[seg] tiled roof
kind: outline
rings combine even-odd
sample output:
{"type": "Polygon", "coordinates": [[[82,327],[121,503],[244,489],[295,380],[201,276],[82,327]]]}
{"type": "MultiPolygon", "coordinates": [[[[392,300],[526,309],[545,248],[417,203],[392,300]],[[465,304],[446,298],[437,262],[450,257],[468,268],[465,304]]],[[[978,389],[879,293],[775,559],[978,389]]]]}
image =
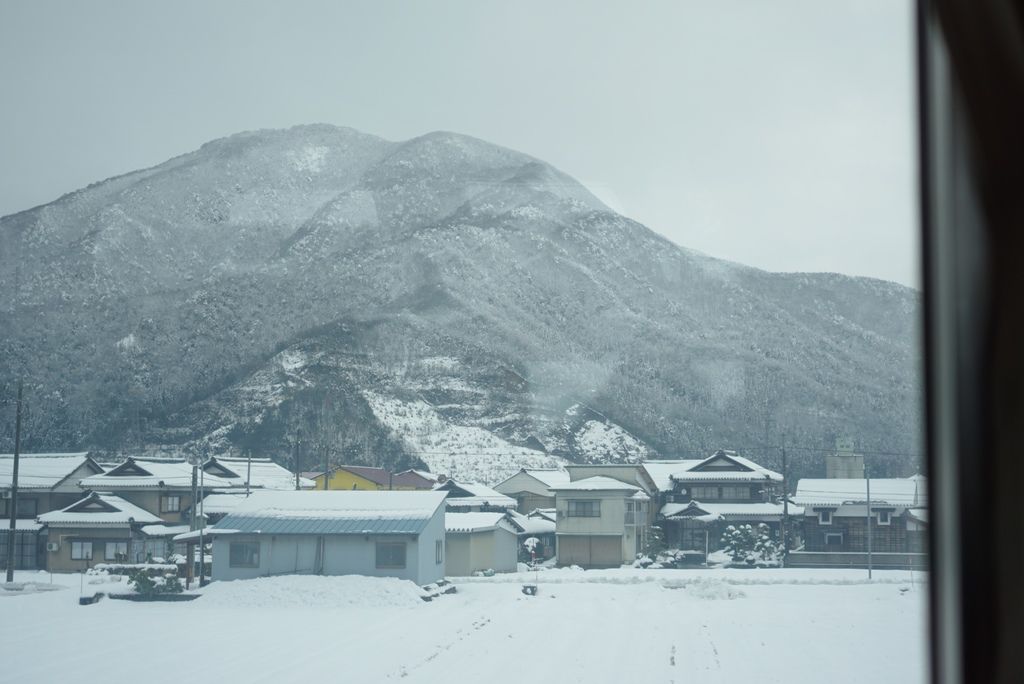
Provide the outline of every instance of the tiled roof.
{"type": "Polygon", "coordinates": [[[53,527],[125,526],[131,523],[143,524],[163,522],[160,518],[118,496],[92,492],[80,500],[58,511],[52,511],[38,516],[38,521],[53,527]]]}
{"type": "MultiPolygon", "coordinates": [[[[836,506],[846,503],[867,502],[867,481],[863,479],[832,478],[830,479],[800,479],[793,501],[805,506],[836,506]]],[[[927,507],[927,492],[925,480],[921,475],[908,478],[885,478],[871,479],[870,484],[872,504],[888,504],[898,506],[927,507]]]]}
{"type": "Polygon", "coordinates": [[[610,477],[604,476],[594,476],[552,487],[552,490],[557,492],[564,491],[609,491],[620,490],[626,492],[634,492],[640,489],[637,485],[632,485],[610,477]]]}
{"type": "MultiPolygon", "coordinates": [[[[49,453],[19,454],[19,489],[52,489],[85,463],[92,463],[98,467],[85,451],[80,453],[49,453]]],[[[13,455],[4,454],[0,456],[0,489],[12,487],[13,471],[13,455]]]]}

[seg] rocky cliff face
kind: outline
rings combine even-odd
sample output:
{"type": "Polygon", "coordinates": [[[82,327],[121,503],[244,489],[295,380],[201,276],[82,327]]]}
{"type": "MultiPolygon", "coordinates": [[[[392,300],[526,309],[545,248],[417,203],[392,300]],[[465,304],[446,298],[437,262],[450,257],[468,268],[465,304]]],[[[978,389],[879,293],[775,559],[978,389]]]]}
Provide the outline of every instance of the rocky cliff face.
{"type": "MultiPolygon", "coordinates": [[[[495,480],[523,465],[703,454],[714,447],[738,447],[772,464],[777,452],[754,449],[779,442],[827,448],[836,435],[850,435],[867,449],[912,453],[919,447],[916,323],[918,295],[894,283],[826,274],[773,274],[689,252],[604,206],[580,184],[540,160],[465,136],[438,132],[398,144],[329,125],[232,135],[158,166],[92,185],[47,205],[0,219],[0,383],[25,375],[32,400],[25,447],[161,452],[187,448],[208,437],[217,450],[247,449],[310,469],[326,461],[425,465],[457,476],[495,480]]],[[[821,454],[797,451],[796,468],[815,473],[821,454]]],[[[0,449],[10,449],[13,426],[0,423],[0,449]]],[[[910,464],[895,456],[884,466],[896,475],[910,464]]]]}

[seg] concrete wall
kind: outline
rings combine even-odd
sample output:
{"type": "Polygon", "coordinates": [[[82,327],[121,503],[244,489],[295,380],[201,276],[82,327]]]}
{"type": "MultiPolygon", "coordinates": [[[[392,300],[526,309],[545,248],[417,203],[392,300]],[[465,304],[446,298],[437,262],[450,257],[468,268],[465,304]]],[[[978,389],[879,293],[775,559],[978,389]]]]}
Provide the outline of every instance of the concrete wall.
{"type": "Polygon", "coordinates": [[[603,492],[596,491],[594,492],[558,492],[556,497],[557,519],[557,534],[581,535],[586,534],[608,535],[615,534],[620,535],[624,533],[626,506],[626,499],[620,491],[603,492]],[[567,514],[569,500],[600,500],[600,517],[569,517],[567,514]]]}
{"type": "Polygon", "coordinates": [[[446,576],[468,576],[477,571],[492,569],[497,572],[514,572],[518,561],[518,538],[516,534],[499,526],[497,529],[467,533],[448,533],[446,540],[446,576]]]}

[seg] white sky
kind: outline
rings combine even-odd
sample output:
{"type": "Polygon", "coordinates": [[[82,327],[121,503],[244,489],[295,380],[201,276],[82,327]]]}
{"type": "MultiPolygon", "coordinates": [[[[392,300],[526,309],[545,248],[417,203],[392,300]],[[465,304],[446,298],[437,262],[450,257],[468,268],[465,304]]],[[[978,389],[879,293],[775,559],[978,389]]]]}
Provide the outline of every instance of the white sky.
{"type": "Polygon", "coordinates": [[[591,0],[549,2],[445,1],[423,2],[0,2],[0,216],[25,209],[97,180],[155,164],[236,131],[317,122],[342,124],[398,141],[437,129],[466,133],[538,156],[581,180],[611,205],[682,245],[728,259],[778,271],[835,271],[918,284],[912,17],[909,0],[638,2],[591,0]]]}

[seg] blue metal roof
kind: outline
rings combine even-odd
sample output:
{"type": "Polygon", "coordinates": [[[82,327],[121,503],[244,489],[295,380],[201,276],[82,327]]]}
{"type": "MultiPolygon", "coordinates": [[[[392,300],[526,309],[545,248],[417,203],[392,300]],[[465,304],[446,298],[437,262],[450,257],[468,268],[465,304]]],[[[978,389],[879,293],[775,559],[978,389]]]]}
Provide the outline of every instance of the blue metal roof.
{"type": "Polygon", "coordinates": [[[427,527],[431,519],[422,517],[376,518],[285,517],[236,514],[228,514],[214,528],[238,530],[243,533],[286,534],[419,534],[427,527]]]}

